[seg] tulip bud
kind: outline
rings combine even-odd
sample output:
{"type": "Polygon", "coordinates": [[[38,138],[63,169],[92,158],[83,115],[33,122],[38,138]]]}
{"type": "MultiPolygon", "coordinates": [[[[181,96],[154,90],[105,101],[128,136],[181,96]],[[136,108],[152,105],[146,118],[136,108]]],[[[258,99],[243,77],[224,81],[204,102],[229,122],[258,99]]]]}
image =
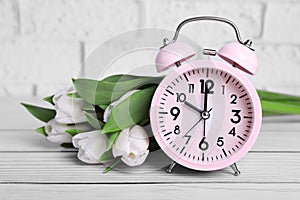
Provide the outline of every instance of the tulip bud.
{"type": "Polygon", "coordinates": [[[98,161],[100,157],[106,150],[106,146],[107,140],[106,135],[102,134],[100,130],[94,130],[96,131],[87,132],[78,134],[72,138],[73,146],[79,149],[78,154],[78,158],[82,161],[86,163],[94,164],[99,163],[98,161]]]}
{"type": "Polygon", "coordinates": [[[121,156],[121,160],[126,164],[129,166],[137,166],[143,164],[147,157],[149,153],[148,147],[149,145],[149,139],[147,134],[144,129],[140,126],[139,125],[135,125],[130,128],[125,129],[121,131],[113,146],[112,150],[113,154],[114,157],[121,156]]]}
{"type": "Polygon", "coordinates": [[[53,100],[55,104],[55,108],[56,112],[55,120],[60,123],[67,124],[80,123],[85,122],[87,121],[83,111],[81,109],[85,103],[84,99],[79,98],[75,98],[69,97],[67,94],[73,89],[70,87],[59,91],[54,95],[53,100]]]}

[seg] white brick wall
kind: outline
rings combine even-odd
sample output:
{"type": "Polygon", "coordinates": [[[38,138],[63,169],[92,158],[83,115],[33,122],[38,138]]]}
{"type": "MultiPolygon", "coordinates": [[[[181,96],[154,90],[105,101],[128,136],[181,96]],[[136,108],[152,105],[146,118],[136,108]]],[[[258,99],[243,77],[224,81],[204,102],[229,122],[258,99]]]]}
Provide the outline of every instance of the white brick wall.
{"type": "Polygon", "coordinates": [[[109,37],[113,34],[118,34],[127,29],[132,29],[137,27],[139,20],[138,14],[139,10],[139,7],[136,1],[126,0],[119,1],[117,0],[70,0],[66,1],[60,0],[23,0],[20,5],[21,13],[22,33],[25,35],[32,35],[44,37],[71,38],[75,37],[79,39],[86,38],[104,39],[109,37]]]}
{"type": "Polygon", "coordinates": [[[1,57],[0,62],[0,84],[5,86],[7,95],[18,95],[19,91],[23,92],[19,95],[34,95],[36,92],[34,86],[38,86],[39,84],[52,83],[70,83],[70,78],[77,75],[81,63],[79,47],[80,47],[79,42],[64,41],[42,40],[17,38],[15,39],[5,39],[0,42],[0,53],[1,57]],[[32,87],[32,90],[28,89],[28,85],[32,87]],[[16,88],[15,92],[12,88],[16,88]],[[29,93],[25,93],[26,90],[29,93]]]}
{"type": "MultiPolygon", "coordinates": [[[[155,27],[174,30],[180,21],[188,17],[204,15],[215,15],[227,17],[233,21],[239,26],[243,39],[249,38],[253,39],[260,66],[254,81],[256,87],[280,91],[293,92],[300,95],[300,46],[300,2],[295,0],[255,0],[249,1],[231,0],[227,1],[217,0],[208,1],[204,0],[155,0],[151,1],[145,0],[51,0],[0,0],[0,96],[30,96],[34,95],[43,96],[51,93],[63,85],[70,83],[70,78],[77,75],[85,56],[98,44],[110,38],[123,32],[143,27],[155,27]]],[[[224,42],[234,40],[234,33],[228,25],[207,22],[188,24],[181,32],[194,40],[204,47],[219,48],[224,42]]]]}
{"type": "Polygon", "coordinates": [[[0,28],[1,26],[0,33],[0,37],[7,36],[13,36],[18,34],[19,32],[19,21],[18,16],[19,12],[18,7],[18,2],[15,0],[0,0],[0,28]]]}

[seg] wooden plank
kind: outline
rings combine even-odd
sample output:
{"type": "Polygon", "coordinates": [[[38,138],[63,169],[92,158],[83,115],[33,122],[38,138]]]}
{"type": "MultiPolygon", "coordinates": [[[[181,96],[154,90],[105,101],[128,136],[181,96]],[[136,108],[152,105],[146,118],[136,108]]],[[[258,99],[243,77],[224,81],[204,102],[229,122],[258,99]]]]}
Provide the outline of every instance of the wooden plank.
{"type": "Polygon", "coordinates": [[[8,130],[4,131],[0,131],[0,151],[68,151],[71,149],[67,149],[62,147],[61,148],[59,144],[56,144],[52,143],[46,139],[46,137],[41,134],[31,130],[8,130]]]}
{"type": "Polygon", "coordinates": [[[105,184],[98,185],[80,185],[70,184],[64,185],[54,184],[48,185],[24,184],[18,185],[14,184],[10,185],[0,185],[0,199],[28,200],[43,199],[50,199],[63,200],[70,199],[74,200],[89,199],[138,199],[148,200],[159,199],[193,199],[189,197],[194,197],[194,199],[210,199],[214,200],[227,199],[234,199],[238,197],[244,200],[262,199],[267,200],[298,199],[300,194],[300,184],[221,184],[207,184],[204,183],[200,184],[138,184],[109,185],[105,184]]]}
{"type": "MultiPolygon", "coordinates": [[[[50,142],[42,135],[33,131],[29,130],[9,130],[1,131],[0,129],[0,151],[65,151],[70,149],[61,148],[58,144],[54,144],[50,142]]],[[[295,130],[291,127],[289,131],[262,131],[257,140],[257,141],[251,151],[277,151],[281,152],[288,151],[300,151],[300,147],[299,143],[300,139],[300,134],[298,129],[295,130]]]]}
{"type": "Polygon", "coordinates": [[[230,168],[225,169],[213,172],[197,172],[177,166],[172,174],[167,174],[164,169],[160,169],[163,160],[155,160],[148,162],[143,166],[134,168],[130,167],[116,168],[120,171],[114,170],[105,175],[101,173],[106,166],[100,165],[86,165],[77,160],[75,152],[48,152],[14,153],[0,153],[0,183],[66,183],[97,183],[101,184],[108,183],[197,183],[300,183],[300,153],[250,153],[237,164],[243,173],[237,177],[233,176],[230,168]]]}
{"type": "Polygon", "coordinates": [[[293,151],[300,152],[300,147],[299,143],[300,139],[299,129],[293,130],[292,129],[288,131],[276,131],[261,131],[261,132],[256,142],[252,148],[251,151],[260,151],[269,152],[267,151],[273,152],[277,151],[278,152],[286,152],[293,151]]]}

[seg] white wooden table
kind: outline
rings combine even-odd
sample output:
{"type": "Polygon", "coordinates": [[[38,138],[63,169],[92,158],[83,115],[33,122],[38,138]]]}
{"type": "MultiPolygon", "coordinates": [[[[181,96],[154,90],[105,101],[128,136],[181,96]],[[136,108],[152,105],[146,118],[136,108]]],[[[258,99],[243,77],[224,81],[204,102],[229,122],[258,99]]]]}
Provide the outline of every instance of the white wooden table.
{"type": "Polygon", "coordinates": [[[76,156],[76,151],[62,148],[47,141],[42,135],[35,133],[34,129],[43,125],[31,117],[19,104],[21,100],[16,99],[2,98],[0,104],[0,199],[31,199],[99,199],[175,199],[235,199],[239,198],[252,200],[256,198],[265,199],[300,199],[300,117],[295,116],[264,118],[262,130],[257,142],[249,154],[244,157],[238,164],[242,174],[237,177],[233,176],[230,168],[213,172],[196,172],[177,166],[172,174],[166,174],[165,169],[149,170],[142,169],[137,173],[127,173],[120,171],[112,171],[107,174],[101,174],[105,166],[97,165],[87,165],[80,162],[76,156]]]}

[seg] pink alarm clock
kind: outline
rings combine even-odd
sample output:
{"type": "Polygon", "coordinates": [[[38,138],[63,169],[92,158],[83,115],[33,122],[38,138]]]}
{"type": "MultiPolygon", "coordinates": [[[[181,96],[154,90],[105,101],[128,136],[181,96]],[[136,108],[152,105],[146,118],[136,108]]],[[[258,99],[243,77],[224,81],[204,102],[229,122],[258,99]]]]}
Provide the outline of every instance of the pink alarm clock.
{"type": "Polygon", "coordinates": [[[237,26],[227,19],[218,17],[205,16],[201,17],[190,18],[182,22],[177,28],[173,39],[170,43],[164,38],[164,45],[159,51],[156,58],[156,68],[158,72],[162,72],[173,67],[177,67],[167,75],[159,85],[152,100],[150,115],[151,124],[154,136],[161,149],[173,160],[166,172],[171,172],[176,163],[191,169],[206,171],[216,170],[231,166],[236,175],[240,174],[236,164],[252,147],[260,131],[262,116],[262,112],[259,98],[254,87],[248,79],[243,75],[242,71],[254,75],[257,67],[257,59],[251,46],[251,41],[242,42],[237,26]],[[190,45],[177,41],[180,29],[187,23],[199,20],[212,20],[227,23],[234,28],[238,42],[227,43],[218,51],[204,48],[203,53],[212,57],[217,55],[226,62],[211,59],[207,60],[187,61],[196,54],[190,45]]]}

